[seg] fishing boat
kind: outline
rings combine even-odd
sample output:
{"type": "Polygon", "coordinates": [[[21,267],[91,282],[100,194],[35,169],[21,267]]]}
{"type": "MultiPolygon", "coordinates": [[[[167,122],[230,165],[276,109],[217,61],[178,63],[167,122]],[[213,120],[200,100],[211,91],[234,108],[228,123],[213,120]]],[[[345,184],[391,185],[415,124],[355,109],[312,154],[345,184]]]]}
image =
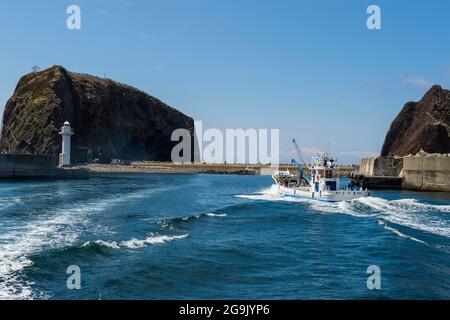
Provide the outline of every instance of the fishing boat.
{"type": "Polygon", "coordinates": [[[277,171],[272,177],[277,185],[280,196],[287,197],[304,198],[327,202],[337,202],[350,200],[363,197],[368,197],[371,193],[367,190],[350,183],[344,188],[340,187],[339,170],[335,160],[331,157],[329,153],[318,153],[313,159],[311,167],[302,160],[300,151],[294,139],[293,142],[296,148],[298,154],[303,163],[308,167],[310,174],[308,178],[304,174],[302,164],[293,159],[292,163],[298,166],[298,173],[291,173],[289,170],[285,171],[277,171]]]}

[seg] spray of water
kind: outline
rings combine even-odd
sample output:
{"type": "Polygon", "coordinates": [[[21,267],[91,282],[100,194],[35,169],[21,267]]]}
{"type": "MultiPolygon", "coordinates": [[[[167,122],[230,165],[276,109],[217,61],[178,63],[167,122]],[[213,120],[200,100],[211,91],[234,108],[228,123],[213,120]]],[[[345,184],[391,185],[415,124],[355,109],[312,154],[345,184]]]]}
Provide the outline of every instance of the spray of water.
{"type": "Polygon", "coordinates": [[[255,194],[245,195],[238,195],[239,198],[257,201],[267,201],[294,202],[305,206],[320,214],[344,214],[359,217],[375,217],[382,223],[386,230],[393,232],[399,236],[424,243],[425,242],[400,232],[391,225],[397,225],[439,236],[450,238],[450,220],[442,214],[450,213],[450,205],[438,205],[420,202],[415,199],[409,199],[389,200],[377,197],[368,197],[334,203],[320,202],[315,200],[281,196],[276,185],[272,185],[271,187],[255,194]]]}

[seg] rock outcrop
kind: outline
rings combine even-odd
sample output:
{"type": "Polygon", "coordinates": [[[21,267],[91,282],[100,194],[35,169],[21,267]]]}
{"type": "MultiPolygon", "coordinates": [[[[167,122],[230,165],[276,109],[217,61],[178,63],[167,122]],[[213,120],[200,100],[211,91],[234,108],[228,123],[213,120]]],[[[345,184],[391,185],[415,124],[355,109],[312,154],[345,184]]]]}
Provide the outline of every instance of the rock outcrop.
{"type": "Polygon", "coordinates": [[[422,150],[429,153],[450,153],[450,91],[444,89],[437,85],[431,88],[419,102],[410,102],[406,104],[400,113],[393,122],[388,132],[381,152],[381,156],[405,156],[409,154],[415,154],[422,150]]]}
{"type": "Polygon", "coordinates": [[[98,159],[102,162],[108,162],[112,159],[171,161],[171,151],[176,142],[170,142],[173,130],[182,128],[189,130],[192,138],[194,133],[194,120],[157,99],[135,88],[109,80],[88,75],[70,72],[59,66],[55,66],[41,72],[31,73],[21,78],[13,95],[6,104],[0,141],[0,151],[11,153],[58,154],[61,149],[60,127],[67,119],[71,124],[75,132],[72,145],[73,162],[84,162],[89,159],[98,159]]]}

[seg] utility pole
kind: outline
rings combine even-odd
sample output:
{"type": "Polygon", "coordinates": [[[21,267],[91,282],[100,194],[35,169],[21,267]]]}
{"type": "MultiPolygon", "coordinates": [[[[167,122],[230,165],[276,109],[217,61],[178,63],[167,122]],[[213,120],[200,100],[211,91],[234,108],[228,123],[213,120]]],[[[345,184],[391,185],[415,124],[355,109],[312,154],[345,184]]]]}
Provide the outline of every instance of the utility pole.
{"type": "Polygon", "coordinates": [[[38,72],[41,68],[39,66],[35,65],[31,68],[31,69],[33,73],[34,73],[38,72]]]}

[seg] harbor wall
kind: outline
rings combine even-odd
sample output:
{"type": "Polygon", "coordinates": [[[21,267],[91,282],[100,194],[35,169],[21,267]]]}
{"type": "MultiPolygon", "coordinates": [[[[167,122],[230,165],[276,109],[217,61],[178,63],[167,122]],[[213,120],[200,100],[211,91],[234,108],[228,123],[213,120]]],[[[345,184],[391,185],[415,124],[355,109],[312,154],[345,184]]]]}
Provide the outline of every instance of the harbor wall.
{"type": "Polygon", "coordinates": [[[450,154],[428,154],[423,152],[413,156],[400,157],[379,157],[367,158],[362,160],[359,172],[355,172],[350,175],[351,179],[356,183],[370,189],[380,188],[383,189],[400,188],[408,190],[429,191],[450,191],[450,154]]]}
{"type": "Polygon", "coordinates": [[[0,178],[6,179],[25,178],[42,178],[55,176],[55,174],[58,162],[58,157],[54,155],[44,155],[22,154],[0,154],[0,178]]]}
{"type": "Polygon", "coordinates": [[[12,180],[16,179],[35,180],[41,179],[60,180],[70,180],[89,179],[89,173],[85,168],[71,167],[58,167],[59,160],[57,155],[44,155],[22,154],[0,154],[0,179],[12,180]]]}
{"type": "Polygon", "coordinates": [[[359,171],[362,174],[366,176],[399,176],[402,169],[403,162],[403,158],[391,157],[373,157],[369,158],[362,159],[359,171]]]}
{"type": "Polygon", "coordinates": [[[436,155],[434,156],[419,156],[403,157],[403,171],[402,173],[403,179],[402,187],[406,189],[425,191],[450,191],[450,156],[446,155],[436,155]]]}

